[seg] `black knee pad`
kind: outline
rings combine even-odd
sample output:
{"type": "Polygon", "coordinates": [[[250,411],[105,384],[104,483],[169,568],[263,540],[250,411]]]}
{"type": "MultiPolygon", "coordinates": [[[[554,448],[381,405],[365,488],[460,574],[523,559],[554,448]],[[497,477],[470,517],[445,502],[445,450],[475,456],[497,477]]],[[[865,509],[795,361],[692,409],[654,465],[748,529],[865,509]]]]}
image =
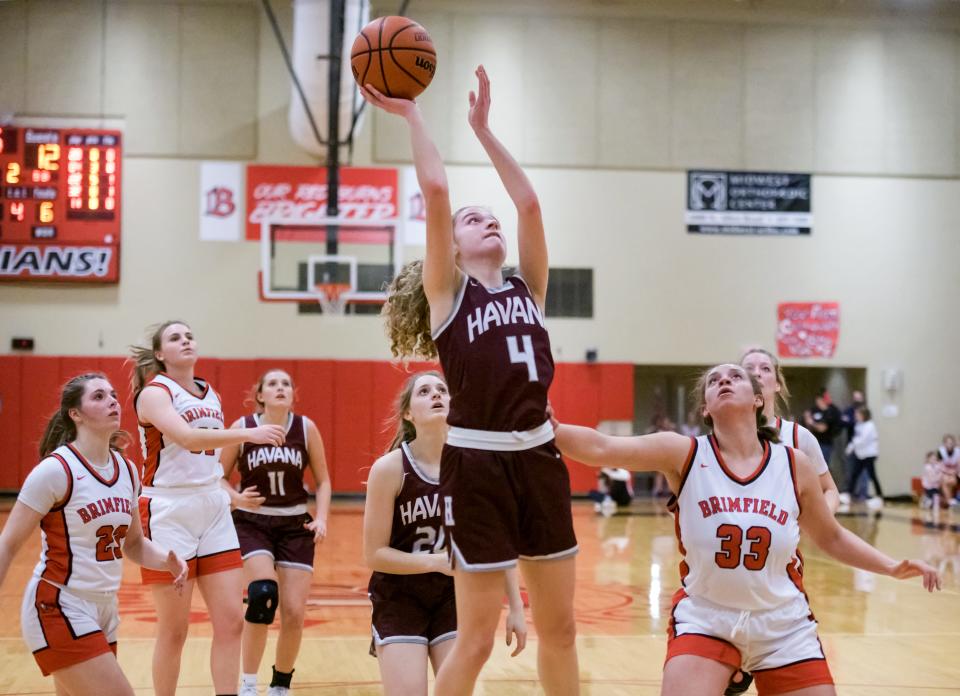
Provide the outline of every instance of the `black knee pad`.
{"type": "Polygon", "coordinates": [[[252,581],[248,586],[247,609],[245,615],[245,620],[251,623],[269,625],[274,621],[279,599],[278,584],[275,580],[265,579],[252,581]]]}

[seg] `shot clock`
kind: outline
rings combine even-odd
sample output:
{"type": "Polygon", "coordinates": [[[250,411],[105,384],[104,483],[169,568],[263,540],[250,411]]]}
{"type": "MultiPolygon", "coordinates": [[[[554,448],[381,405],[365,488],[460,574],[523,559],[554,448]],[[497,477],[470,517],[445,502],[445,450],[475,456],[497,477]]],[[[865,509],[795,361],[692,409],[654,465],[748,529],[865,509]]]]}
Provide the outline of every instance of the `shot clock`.
{"type": "Polygon", "coordinates": [[[109,130],[29,127],[0,125],[0,281],[39,281],[116,283],[119,278],[120,212],[122,156],[122,133],[109,130]]]}

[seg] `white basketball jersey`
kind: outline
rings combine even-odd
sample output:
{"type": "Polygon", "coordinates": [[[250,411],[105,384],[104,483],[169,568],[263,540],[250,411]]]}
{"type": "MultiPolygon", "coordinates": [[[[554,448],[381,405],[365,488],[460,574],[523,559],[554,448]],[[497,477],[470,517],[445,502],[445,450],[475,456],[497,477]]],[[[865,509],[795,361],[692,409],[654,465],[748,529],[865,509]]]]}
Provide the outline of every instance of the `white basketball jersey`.
{"type": "Polygon", "coordinates": [[[136,502],[139,492],[133,466],[118,453],[111,450],[114,466],[109,478],[103,478],[72,445],[66,444],[56,449],[50,456],[60,462],[68,479],[67,491],[63,499],[41,519],[42,550],[40,560],[34,571],[35,575],[56,584],[77,590],[97,592],[114,592],[120,587],[124,540],[133,515],[136,511],[136,502]]]}
{"type": "Polygon", "coordinates": [[[951,474],[957,474],[960,469],[960,446],[955,446],[949,453],[946,447],[941,445],[938,449],[941,461],[941,469],[945,472],[951,474]]]}
{"type": "Polygon", "coordinates": [[[773,423],[779,433],[781,444],[785,445],[794,449],[800,449],[799,438],[799,424],[795,422],[790,421],[777,417],[773,423]]]}
{"type": "Polygon", "coordinates": [[[723,462],[716,439],[710,435],[692,439],[691,457],[684,472],[675,512],[681,553],[685,554],[681,566],[682,585],[690,597],[698,596],[725,607],[746,611],[764,610],[776,607],[802,594],[801,572],[802,561],[797,548],[800,533],[798,519],[800,512],[792,448],[764,442],[763,454],[754,473],[741,480],[723,462]]]}
{"type": "MultiPolygon", "coordinates": [[[[144,459],[143,485],[158,488],[171,488],[201,486],[217,482],[222,477],[223,471],[219,459],[220,449],[189,451],[165,438],[161,432],[152,425],[139,421],[139,427],[144,459]]],[[[170,396],[174,409],[193,429],[224,429],[224,420],[219,395],[203,379],[196,379],[195,383],[202,393],[199,397],[189,392],[172,379],[162,374],[154,378],[147,384],[163,388],[170,396]]]]}

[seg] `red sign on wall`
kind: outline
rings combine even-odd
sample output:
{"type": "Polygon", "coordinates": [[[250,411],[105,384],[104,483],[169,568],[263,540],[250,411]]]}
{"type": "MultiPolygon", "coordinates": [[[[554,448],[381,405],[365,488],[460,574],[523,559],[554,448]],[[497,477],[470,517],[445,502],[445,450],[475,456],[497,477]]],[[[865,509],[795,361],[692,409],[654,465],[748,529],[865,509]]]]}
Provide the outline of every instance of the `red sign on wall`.
{"type": "MultiPolygon", "coordinates": [[[[327,172],[325,167],[279,166],[249,165],[247,171],[247,211],[246,240],[259,240],[262,222],[269,220],[293,220],[307,224],[327,216],[327,172]]],[[[339,197],[339,218],[346,220],[372,220],[397,218],[398,214],[398,171],[391,168],[355,168],[345,167],[340,169],[339,197]]]]}
{"type": "Polygon", "coordinates": [[[118,283],[119,277],[119,260],[121,229],[121,195],[122,133],[113,130],[71,129],[16,126],[1,126],[0,131],[0,281],[24,281],[118,283]]]}
{"type": "Polygon", "coordinates": [[[833,357],[839,336],[840,307],[838,302],[820,302],[818,303],[779,303],[778,309],[777,348],[779,357],[804,357],[826,358],[833,357]]]}

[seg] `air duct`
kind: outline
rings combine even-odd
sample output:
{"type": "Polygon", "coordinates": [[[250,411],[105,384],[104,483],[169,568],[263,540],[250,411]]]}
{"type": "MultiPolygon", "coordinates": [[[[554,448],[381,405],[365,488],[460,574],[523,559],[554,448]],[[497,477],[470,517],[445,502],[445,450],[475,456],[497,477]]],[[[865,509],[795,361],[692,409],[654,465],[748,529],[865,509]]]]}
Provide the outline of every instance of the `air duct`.
{"type": "MultiPolygon", "coordinates": [[[[294,0],[293,31],[291,59],[295,73],[301,85],[314,122],[323,138],[327,140],[328,109],[333,108],[329,100],[329,61],[324,58],[330,54],[331,0],[294,0]]],[[[344,44],[340,49],[342,56],[341,85],[339,105],[340,141],[345,140],[362,99],[354,85],[349,55],[354,37],[369,20],[369,0],[345,0],[344,44]]],[[[327,155],[327,146],[318,143],[299,94],[293,84],[289,112],[289,126],[292,138],[301,148],[323,160],[327,155]]],[[[362,125],[358,120],[356,129],[362,125]]]]}

